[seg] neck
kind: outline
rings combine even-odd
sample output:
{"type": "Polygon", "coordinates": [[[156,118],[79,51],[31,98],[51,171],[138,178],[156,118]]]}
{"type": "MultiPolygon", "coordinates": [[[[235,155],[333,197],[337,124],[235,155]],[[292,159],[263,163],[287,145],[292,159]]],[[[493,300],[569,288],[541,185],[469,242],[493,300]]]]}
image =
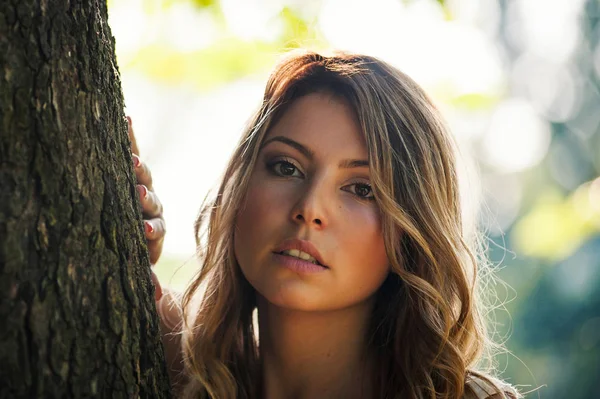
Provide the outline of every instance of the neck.
{"type": "Polygon", "coordinates": [[[323,398],[362,398],[371,397],[371,360],[367,352],[367,337],[369,318],[373,305],[371,300],[359,305],[341,310],[322,312],[309,312],[284,309],[271,304],[259,295],[258,304],[260,357],[262,361],[263,379],[263,398],[267,399],[284,397],[297,399],[318,397],[323,398]]]}

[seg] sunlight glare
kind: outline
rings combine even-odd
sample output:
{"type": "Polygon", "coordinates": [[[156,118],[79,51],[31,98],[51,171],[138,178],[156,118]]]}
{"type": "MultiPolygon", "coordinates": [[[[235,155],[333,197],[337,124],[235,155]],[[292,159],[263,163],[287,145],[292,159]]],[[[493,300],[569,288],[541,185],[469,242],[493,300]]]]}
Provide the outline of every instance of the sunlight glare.
{"type": "Polygon", "coordinates": [[[521,99],[514,98],[505,101],[496,108],[492,116],[489,128],[482,142],[482,160],[501,172],[513,172],[529,168],[540,162],[547,152],[550,141],[550,128],[537,114],[529,102],[521,99]]]}

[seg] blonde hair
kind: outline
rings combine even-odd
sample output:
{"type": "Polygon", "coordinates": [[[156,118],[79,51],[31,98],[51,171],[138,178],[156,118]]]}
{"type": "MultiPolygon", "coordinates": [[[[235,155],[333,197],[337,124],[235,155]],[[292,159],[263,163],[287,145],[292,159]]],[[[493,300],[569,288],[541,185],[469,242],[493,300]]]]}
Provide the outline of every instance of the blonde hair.
{"type": "Polygon", "coordinates": [[[499,395],[505,388],[491,377],[473,370],[489,343],[477,293],[479,283],[478,268],[487,266],[477,240],[468,240],[461,212],[455,145],[438,111],[422,89],[406,75],[376,58],[361,55],[339,54],[328,57],[309,52],[293,54],[283,59],[268,80],[262,105],[249,124],[228,164],[216,197],[203,207],[195,225],[201,268],[182,299],[186,323],[183,346],[186,369],[190,379],[186,395],[204,398],[255,398],[259,393],[256,381],[260,380],[259,357],[252,316],[256,303],[254,290],[242,275],[233,251],[233,234],[237,212],[242,201],[262,143],[268,131],[294,100],[309,93],[326,92],[344,99],[353,108],[366,139],[373,188],[382,216],[382,228],[391,271],[378,292],[370,327],[370,348],[378,361],[374,376],[378,391],[373,393],[376,398],[458,398],[469,393],[469,379],[475,376],[491,384],[499,395]],[[196,298],[200,298],[200,307],[193,307],[196,298]]]}

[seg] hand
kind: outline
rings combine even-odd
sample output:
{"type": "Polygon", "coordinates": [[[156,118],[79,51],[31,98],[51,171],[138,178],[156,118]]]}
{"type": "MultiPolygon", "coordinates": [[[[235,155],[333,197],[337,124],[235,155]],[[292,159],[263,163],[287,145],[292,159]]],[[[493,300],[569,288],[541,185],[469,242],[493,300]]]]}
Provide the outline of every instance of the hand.
{"type": "MultiPolygon", "coordinates": [[[[131,117],[127,116],[128,129],[128,133],[131,143],[131,147],[135,173],[138,183],[136,187],[140,197],[140,201],[142,208],[142,213],[144,220],[144,224],[145,234],[149,251],[150,262],[152,266],[157,262],[161,254],[166,231],[165,222],[162,213],[163,209],[162,204],[153,190],[151,173],[146,164],[141,161],[132,125],[131,117]]],[[[154,272],[152,272],[152,278],[155,288],[155,300],[159,300],[162,296],[162,288],[154,272]]]]}

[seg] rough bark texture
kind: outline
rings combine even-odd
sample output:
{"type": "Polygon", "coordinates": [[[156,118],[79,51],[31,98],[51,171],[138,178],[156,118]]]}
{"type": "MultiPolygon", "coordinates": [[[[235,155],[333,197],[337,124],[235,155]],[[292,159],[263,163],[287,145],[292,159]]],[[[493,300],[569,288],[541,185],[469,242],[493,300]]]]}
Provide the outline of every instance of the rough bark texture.
{"type": "Polygon", "coordinates": [[[153,298],[153,291],[123,111],[123,101],[114,52],[114,41],[107,23],[106,4],[100,0],[1,0],[0,6],[0,398],[104,397],[108,398],[169,397],[169,388],[153,298]]]}

